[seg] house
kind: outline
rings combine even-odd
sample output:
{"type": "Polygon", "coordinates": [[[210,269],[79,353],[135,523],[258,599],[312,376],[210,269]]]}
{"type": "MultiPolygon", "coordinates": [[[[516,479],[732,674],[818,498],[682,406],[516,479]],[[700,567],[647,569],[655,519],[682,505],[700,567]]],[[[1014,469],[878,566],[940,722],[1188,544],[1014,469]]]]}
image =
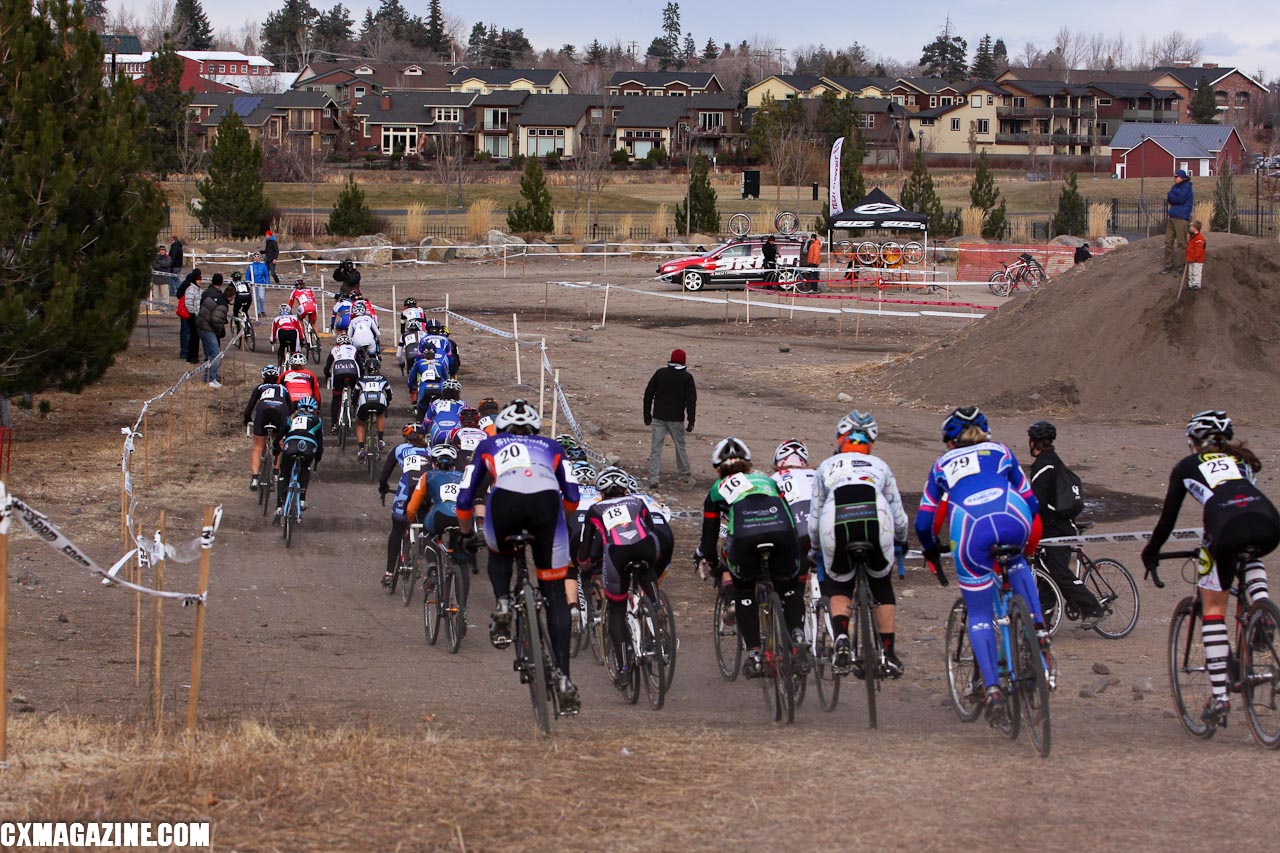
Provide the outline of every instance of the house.
{"type": "Polygon", "coordinates": [[[554,151],[567,158],[572,158],[580,154],[579,141],[587,122],[603,123],[605,96],[596,94],[574,95],[534,95],[527,96],[515,117],[516,127],[516,143],[519,153],[533,157],[543,157],[554,151]]]}
{"type": "Polygon", "coordinates": [[[324,91],[341,106],[387,90],[406,91],[448,91],[448,84],[453,68],[423,61],[378,62],[371,60],[347,60],[334,62],[312,61],[300,71],[292,87],[312,91],[324,91]]]}
{"type": "Polygon", "coordinates": [[[819,75],[777,74],[771,75],[746,89],[746,108],[757,109],[768,99],[775,101],[783,101],[793,99],[809,99],[818,98],[831,88],[819,75]]]}
{"type": "MultiPolygon", "coordinates": [[[[232,51],[176,51],[184,64],[179,86],[184,91],[200,93],[235,92],[246,93],[277,93],[289,88],[296,76],[290,72],[275,72],[273,63],[261,56],[252,56],[232,51]]],[[[109,53],[104,56],[104,73],[111,74],[113,58],[117,72],[123,73],[136,83],[146,78],[154,52],[141,52],[136,54],[109,53]]]]}
{"type": "Polygon", "coordinates": [[[997,151],[999,116],[1005,94],[1001,88],[989,83],[976,83],[953,95],[948,95],[948,104],[905,113],[911,136],[922,150],[931,153],[957,155],[984,152],[992,155],[997,151]]]}
{"type": "Polygon", "coordinates": [[[104,51],[109,57],[111,53],[134,55],[143,54],[143,50],[140,38],[136,35],[120,33],[98,33],[104,51]]]}
{"type": "Polygon", "coordinates": [[[493,91],[519,89],[535,94],[570,94],[571,87],[564,75],[556,69],[471,69],[462,66],[452,73],[447,84],[450,91],[487,94],[493,91]]]}
{"type": "Polygon", "coordinates": [[[876,97],[888,97],[911,112],[934,109],[951,106],[958,102],[961,90],[956,85],[939,78],[903,78],[895,79],[887,86],[879,86],[881,93],[876,97]]]}
{"type": "Polygon", "coordinates": [[[1012,147],[1001,153],[1028,154],[1034,149],[1047,153],[1075,156],[1095,154],[1102,143],[1099,132],[1094,90],[1087,84],[1062,82],[1058,80],[1005,79],[999,87],[1004,93],[998,110],[997,144],[1012,147]]]}
{"type": "Polygon", "coordinates": [[[1121,178],[1149,177],[1170,178],[1179,168],[1194,176],[1206,177],[1227,172],[1239,174],[1245,159],[1245,147],[1237,130],[1229,125],[1141,123],[1123,123],[1111,141],[1112,173],[1121,178]]]}
{"type": "Polygon", "coordinates": [[[470,108],[466,123],[473,136],[472,149],[478,152],[485,152],[495,159],[507,159],[517,152],[516,141],[517,123],[514,119],[530,95],[527,90],[499,90],[476,96],[470,108]]]}
{"type": "Polygon", "coordinates": [[[230,111],[240,116],[252,139],[268,151],[273,148],[283,148],[310,153],[329,151],[340,131],[337,104],[324,92],[294,91],[253,95],[240,93],[197,93],[188,107],[188,113],[203,149],[208,150],[216,140],[217,126],[230,111]]]}
{"type": "Polygon", "coordinates": [[[730,149],[735,141],[743,138],[742,119],[736,95],[696,95],[686,99],[624,98],[609,105],[615,136],[615,148],[626,149],[633,159],[645,159],[653,149],[665,149],[669,154],[686,151],[711,157],[730,149]]]}
{"type": "Polygon", "coordinates": [[[825,84],[839,94],[859,98],[890,98],[895,82],[892,78],[867,76],[856,77],[824,76],[822,79],[825,84]]]}
{"type": "Polygon", "coordinates": [[[1170,89],[1182,96],[1183,116],[1185,121],[1193,121],[1190,112],[1194,94],[1202,79],[1207,78],[1214,90],[1219,120],[1235,123],[1246,121],[1254,104],[1265,105],[1269,93],[1267,88],[1237,68],[1231,67],[1221,67],[1213,63],[1206,63],[1198,67],[1180,64],[1152,69],[1152,85],[1164,89],[1170,89]]]}
{"type": "Polygon", "coordinates": [[[468,111],[477,96],[473,93],[430,91],[404,91],[387,89],[378,94],[370,94],[354,103],[350,110],[356,123],[354,136],[358,150],[380,152],[387,155],[424,152],[447,136],[449,143],[461,143],[466,151],[473,150],[473,140],[468,131],[468,111]]]}
{"type": "Polygon", "coordinates": [[[724,91],[714,73],[686,71],[616,71],[608,83],[609,96],[688,96],[696,94],[719,94],[724,91]]]}

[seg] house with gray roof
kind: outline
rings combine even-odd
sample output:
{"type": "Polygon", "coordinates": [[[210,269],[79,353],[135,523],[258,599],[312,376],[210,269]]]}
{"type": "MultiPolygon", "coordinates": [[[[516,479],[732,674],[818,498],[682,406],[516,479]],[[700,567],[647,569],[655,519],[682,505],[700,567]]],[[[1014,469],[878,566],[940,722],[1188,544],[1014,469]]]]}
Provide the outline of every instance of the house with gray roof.
{"type": "Polygon", "coordinates": [[[689,96],[697,94],[720,94],[724,89],[714,73],[677,70],[665,71],[615,71],[608,84],[608,91],[611,96],[689,96]]]}
{"type": "Polygon", "coordinates": [[[388,90],[355,101],[351,111],[356,122],[354,137],[359,150],[380,152],[387,155],[423,152],[446,136],[452,141],[462,140],[466,152],[472,150],[470,127],[472,120],[470,108],[478,96],[469,92],[388,90]]]}
{"type": "Polygon", "coordinates": [[[1245,161],[1246,151],[1242,138],[1234,127],[1226,125],[1136,123],[1124,123],[1111,140],[1112,173],[1121,178],[1145,177],[1158,178],[1171,178],[1177,170],[1183,170],[1193,177],[1206,177],[1226,173],[1239,174],[1245,161]]]}
{"type": "Polygon", "coordinates": [[[726,152],[743,137],[741,110],[737,96],[722,95],[696,95],[685,98],[620,98],[609,103],[610,119],[614,127],[616,148],[627,150],[633,159],[645,159],[654,148],[664,149],[670,154],[691,152],[710,157],[726,152]]]}
{"type": "Polygon", "coordinates": [[[554,151],[567,158],[573,158],[580,153],[580,143],[589,124],[593,123],[602,130],[605,123],[605,96],[598,94],[566,95],[535,95],[527,97],[515,115],[517,153],[529,156],[543,157],[554,151]]]}
{"type": "Polygon", "coordinates": [[[522,89],[532,94],[569,94],[572,88],[565,76],[556,69],[476,69],[461,67],[452,73],[447,84],[450,91],[465,91],[484,95],[496,90],[522,89]]]}
{"type": "Polygon", "coordinates": [[[268,151],[278,148],[316,153],[327,152],[332,146],[341,130],[337,105],[326,93],[291,90],[280,93],[260,94],[230,93],[194,93],[187,109],[193,134],[202,150],[208,150],[215,141],[218,125],[227,114],[235,112],[249,131],[250,137],[268,151]]]}

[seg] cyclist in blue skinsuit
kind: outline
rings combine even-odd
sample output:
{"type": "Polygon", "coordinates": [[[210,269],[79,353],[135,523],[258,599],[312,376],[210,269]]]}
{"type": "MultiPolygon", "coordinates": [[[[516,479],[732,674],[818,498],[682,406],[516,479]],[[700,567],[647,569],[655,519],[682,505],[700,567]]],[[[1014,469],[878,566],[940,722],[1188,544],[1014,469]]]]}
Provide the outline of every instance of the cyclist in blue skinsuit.
{"type": "Polygon", "coordinates": [[[423,421],[423,427],[431,444],[447,442],[454,431],[461,425],[459,415],[468,405],[459,398],[462,388],[460,381],[456,379],[446,379],[441,385],[440,396],[427,405],[423,421]]]}
{"type": "Polygon", "coordinates": [[[428,405],[441,394],[444,382],[449,379],[447,359],[437,353],[433,347],[428,346],[414,362],[408,373],[407,382],[417,414],[422,418],[428,405]]]}
{"type": "MultiPolygon", "coordinates": [[[[402,445],[392,454],[392,458],[399,457],[402,471],[396,490],[392,512],[392,524],[388,539],[386,567],[382,580],[383,586],[389,588],[399,559],[401,541],[412,522],[408,509],[410,497],[418,486],[419,479],[430,469],[431,458],[425,448],[416,448],[425,452],[408,451],[400,453],[405,447],[415,448],[414,444],[402,445]]],[[[380,493],[384,496],[391,491],[385,486],[385,479],[380,485],[380,493]]],[[[410,436],[407,426],[405,431],[406,439],[410,436]]]]}
{"type": "MultiPolygon", "coordinates": [[[[940,550],[934,535],[934,519],[945,497],[950,513],[948,525],[959,582],[967,610],[970,642],[987,688],[987,719],[998,723],[1004,711],[1006,699],[999,689],[994,609],[997,594],[992,549],[997,545],[1033,547],[1039,538],[1038,505],[1028,481],[1009,447],[991,440],[987,418],[976,406],[955,409],[942,424],[942,436],[949,449],[935,462],[929,474],[914,525],[926,558],[940,570],[940,550]]],[[[1008,576],[1014,593],[1023,597],[1031,611],[1047,661],[1048,643],[1035,579],[1024,558],[1009,569],[1008,576]]]]}

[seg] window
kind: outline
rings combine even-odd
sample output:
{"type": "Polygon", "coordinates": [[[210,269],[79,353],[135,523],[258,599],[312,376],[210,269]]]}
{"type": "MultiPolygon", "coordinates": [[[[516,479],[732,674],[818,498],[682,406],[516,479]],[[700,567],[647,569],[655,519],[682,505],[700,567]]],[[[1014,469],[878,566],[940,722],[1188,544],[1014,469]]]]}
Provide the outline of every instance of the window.
{"type": "Polygon", "coordinates": [[[504,131],[508,129],[509,111],[505,108],[491,108],[485,110],[484,125],[484,130],[499,130],[504,131]]]}
{"type": "Polygon", "coordinates": [[[961,120],[958,118],[951,118],[951,130],[955,132],[960,131],[961,127],[961,120]]]}
{"type": "Polygon", "coordinates": [[[528,128],[528,139],[527,154],[531,156],[544,156],[553,151],[564,152],[564,128],[528,128]]]}
{"type": "Polygon", "coordinates": [[[421,68],[417,66],[411,66],[404,70],[404,74],[407,76],[419,76],[423,73],[421,68]]]}
{"type": "Polygon", "coordinates": [[[1112,98],[1098,98],[1097,103],[1098,107],[1106,107],[1112,105],[1112,98]]]}
{"type": "Polygon", "coordinates": [[[357,86],[353,88],[354,96],[358,98],[364,97],[366,93],[366,87],[362,86],[357,86]]]}
{"type": "Polygon", "coordinates": [[[219,64],[217,67],[217,74],[226,74],[226,66],[223,64],[219,64]]]}
{"type": "Polygon", "coordinates": [[[917,96],[913,94],[906,95],[906,104],[909,106],[915,106],[917,103],[917,96]]]}
{"type": "Polygon", "coordinates": [[[624,96],[639,96],[643,94],[642,92],[633,90],[628,91],[624,92],[624,96]]]}
{"type": "Polygon", "coordinates": [[[860,115],[860,126],[865,129],[874,129],[876,125],[876,115],[871,113],[864,113],[860,115]]]}
{"type": "Polygon", "coordinates": [[[986,95],[986,105],[990,106],[994,105],[994,96],[990,95],[986,95]]]}
{"type": "Polygon", "coordinates": [[[506,136],[491,136],[484,138],[483,145],[483,150],[496,158],[509,158],[509,138],[506,136]]]}
{"type": "Polygon", "coordinates": [[[976,132],[980,135],[985,135],[990,133],[990,121],[987,119],[978,119],[976,123],[977,127],[976,132]]]}
{"type": "Polygon", "coordinates": [[[929,103],[929,108],[936,108],[938,105],[938,100],[937,96],[930,96],[929,103]]]}
{"type": "Polygon", "coordinates": [[[1099,135],[1105,138],[1108,134],[1108,122],[1099,122],[1097,126],[1099,135]]]}
{"type": "Polygon", "coordinates": [[[948,96],[942,96],[940,99],[940,106],[951,106],[955,101],[954,97],[948,96]]]}
{"type": "Polygon", "coordinates": [[[590,111],[590,122],[594,124],[600,124],[603,119],[603,108],[592,108],[590,111]]]}
{"type": "Polygon", "coordinates": [[[246,64],[241,66],[241,74],[246,74],[246,76],[249,72],[249,66],[246,64]]]}
{"type": "Polygon", "coordinates": [[[611,121],[616,121],[621,111],[620,107],[619,109],[611,109],[611,121]]]}
{"type": "Polygon", "coordinates": [[[289,129],[292,131],[314,131],[314,111],[310,110],[288,110],[289,122],[289,129]]]}
{"type": "Polygon", "coordinates": [[[982,95],[972,95],[970,98],[970,104],[972,108],[980,108],[982,105],[982,95]]]}
{"type": "MultiPolygon", "coordinates": [[[[686,93],[682,91],[673,91],[666,93],[669,97],[685,97],[686,93]]],[[[659,92],[655,94],[663,94],[659,92]]]]}
{"type": "Polygon", "coordinates": [[[1235,103],[1237,107],[1248,107],[1250,100],[1250,96],[1249,92],[1244,91],[1235,92],[1235,103]]]}
{"type": "Polygon", "coordinates": [[[415,152],[418,147],[418,126],[383,126],[382,133],[381,147],[384,154],[415,152]]]}
{"type": "Polygon", "coordinates": [[[699,125],[702,131],[708,131],[725,126],[724,115],[722,112],[699,112],[699,125]]]}
{"type": "Polygon", "coordinates": [[[920,119],[920,127],[934,127],[934,119],[930,118],[920,119]]]}
{"type": "Polygon", "coordinates": [[[1018,108],[1026,108],[1026,96],[1014,96],[1012,100],[1013,100],[1013,107],[1018,108]]]}
{"type": "Polygon", "coordinates": [[[457,123],[460,119],[460,108],[454,107],[435,107],[433,110],[433,117],[435,122],[457,123]]]}
{"type": "Polygon", "coordinates": [[[893,95],[891,100],[898,105],[904,105],[904,97],[901,95],[893,95]]]}

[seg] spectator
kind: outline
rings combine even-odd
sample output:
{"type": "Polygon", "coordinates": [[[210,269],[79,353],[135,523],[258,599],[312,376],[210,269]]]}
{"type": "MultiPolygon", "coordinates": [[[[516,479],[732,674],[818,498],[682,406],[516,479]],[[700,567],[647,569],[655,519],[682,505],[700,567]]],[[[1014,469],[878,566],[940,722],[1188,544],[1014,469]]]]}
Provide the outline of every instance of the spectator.
{"type": "Polygon", "coordinates": [[[170,265],[169,270],[179,275],[183,265],[184,257],[184,249],[183,244],[179,236],[175,234],[171,238],[171,242],[168,249],[168,254],[170,265]]]}
{"type": "Polygon", "coordinates": [[[778,250],[774,236],[770,234],[767,238],[761,249],[764,269],[775,269],[777,265],[778,250]]]}
{"type": "Polygon", "coordinates": [[[218,357],[220,350],[220,340],[225,334],[229,308],[229,302],[224,292],[221,273],[215,273],[210,285],[202,294],[196,325],[208,365],[206,377],[210,388],[221,388],[222,384],[218,380],[220,364],[218,357]]]}
{"type": "Polygon", "coordinates": [[[351,258],[345,258],[335,269],[333,275],[334,280],[339,282],[341,286],[339,293],[339,298],[345,299],[360,291],[361,274],[351,258]]]}
{"type": "Polygon", "coordinates": [[[181,319],[180,336],[180,357],[193,364],[199,363],[199,347],[200,341],[196,324],[200,306],[201,290],[201,270],[195,267],[186,277],[175,293],[179,306],[177,313],[181,319]]]}
{"type": "Polygon", "coordinates": [[[1092,254],[1087,243],[1085,243],[1075,248],[1074,256],[1074,264],[1081,264],[1091,259],[1092,254]]]}
{"type": "Polygon", "coordinates": [[[1175,271],[1175,260],[1183,257],[1187,248],[1188,227],[1194,205],[1194,193],[1191,182],[1186,171],[1180,169],[1175,172],[1174,183],[1167,195],[1168,217],[1164,250],[1165,267],[1160,274],[1168,274],[1175,271]]]}
{"type": "Polygon", "coordinates": [[[261,253],[253,253],[251,262],[246,268],[244,276],[245,281],[253,285],[258,316],[264,316],[266,312],[265,300],[266,286],[269,282],[270,272],[268,266],[263,261],[261,253]]]}
{"type": "Polygon", "coordinates": [[[821,265],[821,256],[822,244],[818,234],[814,233],[804,246],[804,265],[808,268],[805,274],[806,280],[817,281],[819,277],[819,269],[821,265]]]}
{"type": "Polygon", "coordinates": [[[692,474],[687,452],[684,431],[693,432],[696,412],[696,386],[693,378],[687,369],[685,350],[675,349],[671,354],[668,364],[654,373],[645,391],[643,405],[643,421],[652,431],[648,476],[648,484],[650,488],[658,486],[662,452],[666,435],[670,435],[675,449],[678,473],[684,485],[692,484],[692,474]],[[687,427],[683,424],[687,417],[687,427]]]}
{"type": "Polygon", "coordinates": [[[275,265],[279,255],[279,249],[277,241],[272,231],[268,229],[265,233],[265,238],[264,247],[262,251],[262,258],[266,265],[270,275],[275,284],[280,284],[280,280],[276,272],[275,265]]]}
{"type": "Polygon", "coordinates": [[[1202,233],[1202,223],[1198,219],[1190,223],[1189,232],[1185,256],[1187,265],[1187,286],[1189,290],[1201,290],[1202,282],[1203,268],[1205,260],[1205,239],[1202,233]]]}

